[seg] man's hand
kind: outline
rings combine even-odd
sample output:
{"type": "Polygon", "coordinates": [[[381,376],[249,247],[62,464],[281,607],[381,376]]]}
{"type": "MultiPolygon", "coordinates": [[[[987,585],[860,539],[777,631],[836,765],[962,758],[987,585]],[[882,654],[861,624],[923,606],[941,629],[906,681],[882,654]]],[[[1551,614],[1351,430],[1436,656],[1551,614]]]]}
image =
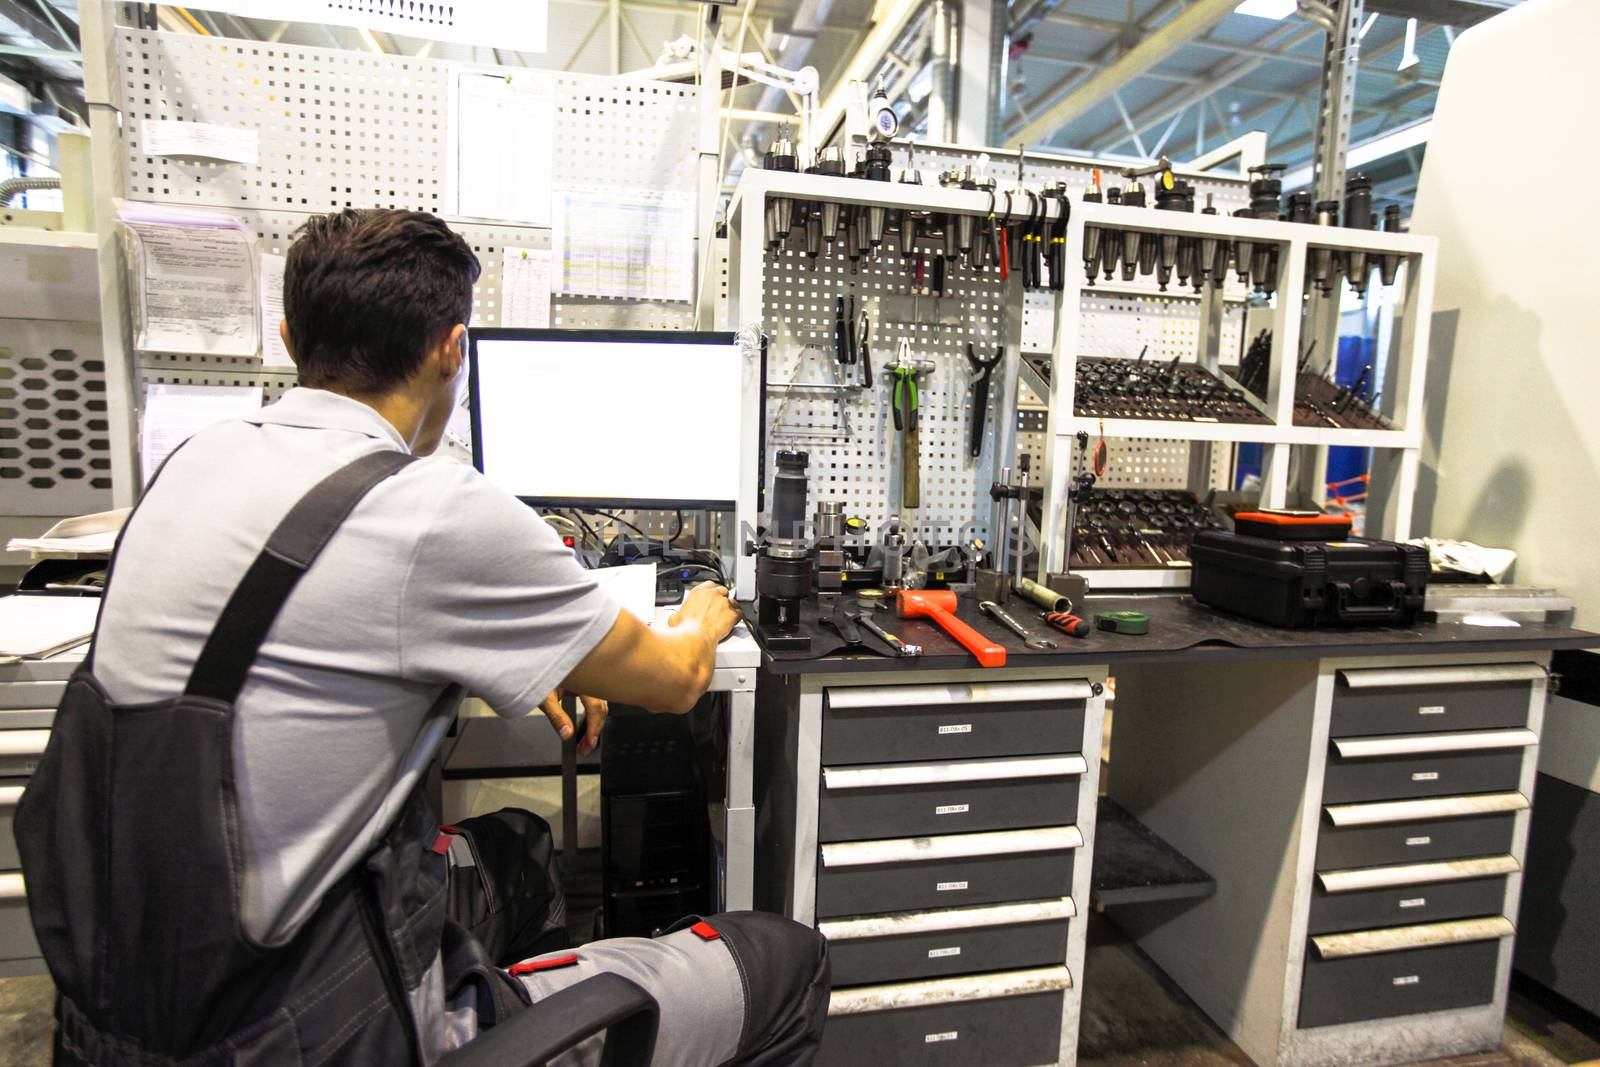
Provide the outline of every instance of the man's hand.
{"type": "Polygon", "coordinates": [[[738,611],[734,608],[727,588],[707,580],[688,592],[680,609],[669,621],[672,626],[693,624],[707,636],[714,652],[716,644],[729,634],[740,619],[738,611]]]}
{"type": "MultiPolygon", "coordinates": [[[[608,701],[598,698],[580,695],[578,699],[582,704],[585,714],[585,731],[577,746],[578,756],[587,756],[598,747],[599,739],[609,712],[608,701]]],[[[564,742],[573,736],[574,728],[570,718],[562,706],[563,691],[559,690],[553,692],[541,703],[540,708],[564,742]]]]}

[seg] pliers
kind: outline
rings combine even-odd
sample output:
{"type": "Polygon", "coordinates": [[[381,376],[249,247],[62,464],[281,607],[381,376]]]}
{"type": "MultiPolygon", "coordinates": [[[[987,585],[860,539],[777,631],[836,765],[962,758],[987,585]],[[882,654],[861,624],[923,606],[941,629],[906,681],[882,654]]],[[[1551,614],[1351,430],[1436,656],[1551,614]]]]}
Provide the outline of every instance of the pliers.
{"type": "Polygon", "coordinates": [[[994,356],[986,361],[977,357],[972,342],[967,343],[967,357],[974,374],[973,412],[969,436],[969,453],[973,458],[981,455],[983,435],[988,413],[990,385],[993,372],[1003,356],[1003,346],[996,346],[994,356]]]}

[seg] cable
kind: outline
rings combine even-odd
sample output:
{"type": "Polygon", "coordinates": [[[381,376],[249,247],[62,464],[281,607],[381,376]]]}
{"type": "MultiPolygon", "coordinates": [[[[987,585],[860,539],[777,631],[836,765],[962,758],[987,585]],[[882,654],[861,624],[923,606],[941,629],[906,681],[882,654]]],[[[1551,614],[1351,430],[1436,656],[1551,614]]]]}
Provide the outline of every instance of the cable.
{"type": "Polygon", "coordinates": [[[685,521],[684,514],[682,509],[676,509],[676,528],[669,541],[674,542],[683,534],[685,527],[685,521]]]}
{"type": "Polygon", "coordinates": [[[652,538],[646,531],[634,523],[619,516],[614,513],[594,508],[581,508],[575,510],[604,517],[618,524],[626,527],[636,532],[648,541],[652,538]]]}

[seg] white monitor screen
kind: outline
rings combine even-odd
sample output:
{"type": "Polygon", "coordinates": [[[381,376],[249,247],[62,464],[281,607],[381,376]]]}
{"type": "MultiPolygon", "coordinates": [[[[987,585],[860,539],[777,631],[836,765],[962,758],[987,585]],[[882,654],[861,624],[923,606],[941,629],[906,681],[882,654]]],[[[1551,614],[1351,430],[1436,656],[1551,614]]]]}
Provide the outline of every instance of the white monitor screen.
{"type": "Polygon", "coordinates": [[[557,331],[490,329],[471,333],[471,373],[475,464],[485,476],[516,496],[535,503],[605,506],[715,507],[731,509],[737,499],[740,473],[742,362],[733,334],[557,331]]]}

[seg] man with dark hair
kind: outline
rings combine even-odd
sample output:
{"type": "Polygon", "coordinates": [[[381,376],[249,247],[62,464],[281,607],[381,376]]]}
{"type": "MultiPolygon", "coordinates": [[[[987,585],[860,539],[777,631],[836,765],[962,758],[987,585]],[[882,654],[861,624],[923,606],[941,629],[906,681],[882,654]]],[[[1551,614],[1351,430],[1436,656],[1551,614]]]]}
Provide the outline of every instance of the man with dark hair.
{"type": "MultiPolygon", "coordinates": [[[[64,697],[51,743],[16,820],[36,929],[59,990],[58,1058],[71,1062],[430,1062],[503,1018],[595,973],[622,973],[660,1003],[657,1063],[808,1063],[821,1032],[828,991],[827,951],[815,932],[771,914],[721,914],[659,938],[604,941],[552,956],[566,941],[547,825],[514,809],[440,828],[420,785],[465,691],[510,717],[541,707],[564,739],[574,731],[555,696],[561,689],[588,695],[584,753],[596,745],[609,699],[684,714],[708,687],[718,643],[738,621],[725,589],[706,583],[689,594],[670,628],[649,628],[618,608],[533,511],[459,463],[410,460],[433,453],[459,400],[477,257],[442,221],[418,211],[349,211],[311,219],[287,256],[282,330],[301,384],[255,416],[205,429],[173,454],[124,528],[91,657],[64,697]]],[[[571,1062],[592,1062],[594,1038],[571,1062]]]]}

